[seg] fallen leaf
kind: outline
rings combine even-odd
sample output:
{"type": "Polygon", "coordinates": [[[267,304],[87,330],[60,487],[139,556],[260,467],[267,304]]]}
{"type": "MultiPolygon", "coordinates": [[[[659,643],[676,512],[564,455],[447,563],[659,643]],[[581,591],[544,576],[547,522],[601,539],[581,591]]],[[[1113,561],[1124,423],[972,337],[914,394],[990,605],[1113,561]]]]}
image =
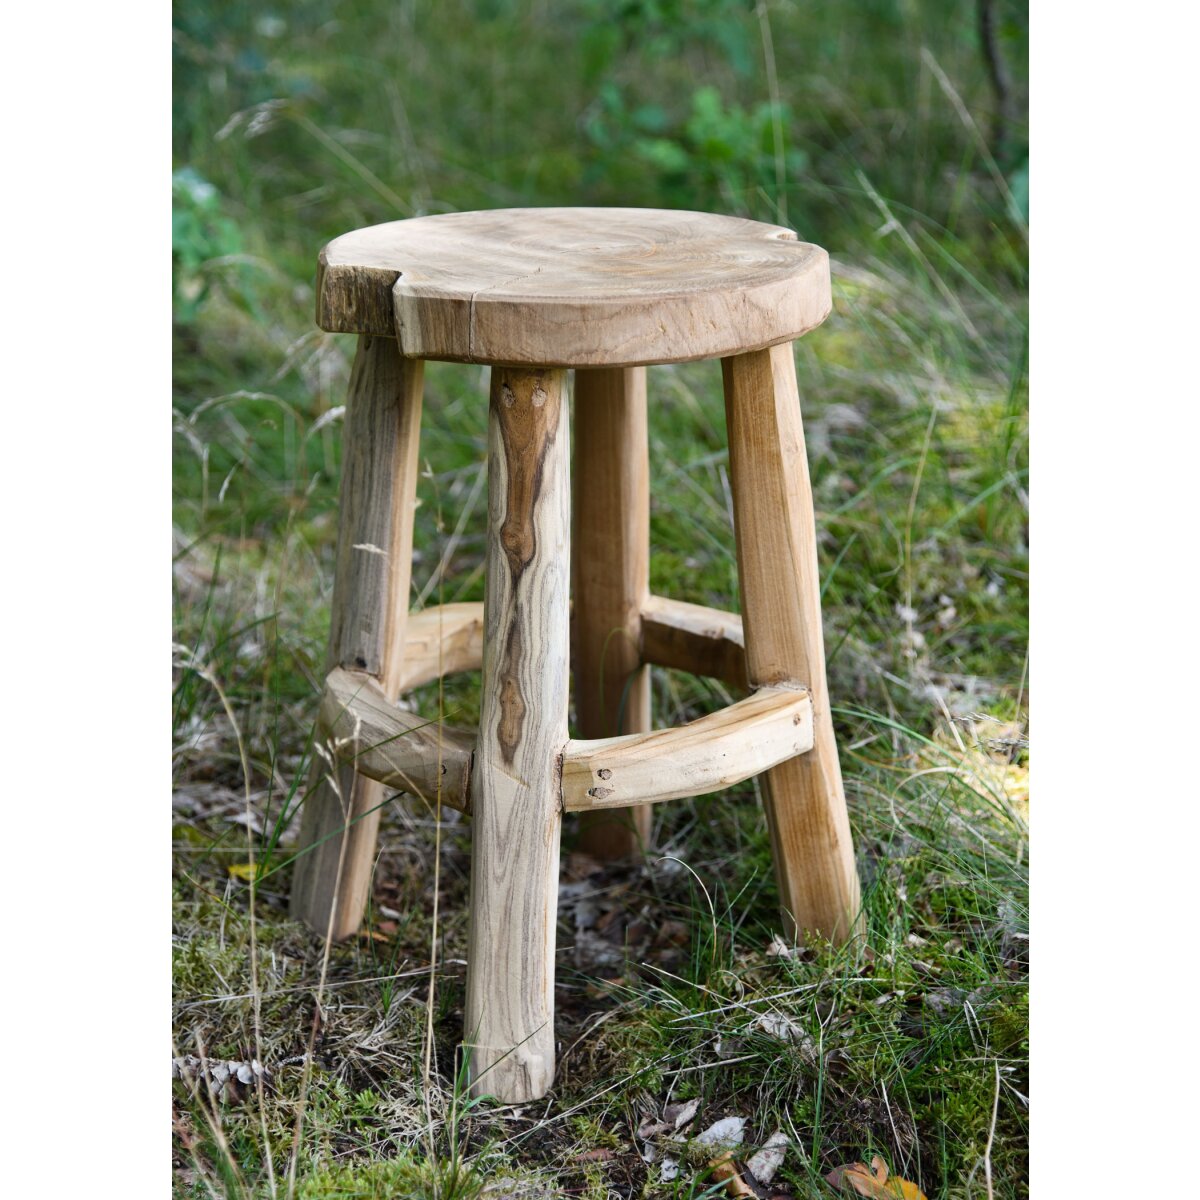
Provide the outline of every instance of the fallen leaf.
{"type": "Polygon", "coordinates": [[[870,1168],[860,1162],[833,1169],[825,1178],[836,1188],[851,1191],[870,1200],[928,1200],[915,1183],[896,1177],[889,1178],[886,1163],[877,1155],[872,1158],[870,1168]]]}
{"type": "Polygon", "coordinates": [[[784,1160],[786,1150],[791,1140],[779,1130],[772,1134],[758,1151],[745,1164],[755,1180],[763,1184],[770,1183],[784,1160]]]}
{"type": "Polygon", "coordinates": [[[796,953],[795,948],[788,945],[778,933],[773,935],[766,951],[767,956],[786,958],[794,957],[796,953]]]}
{"type": "Polygon", "coordinates": [[[601,1162],[611,1161],[615,1157],[612,1149],[601,1147],[589,1150],[582,1153],[578,1156],[576,1161],[580,1163],[601,1162]]]}
{"type": "Polygon", "coordinates": [[[574,851],[567,855],[564,867],[564,876],[571,881],[579,881],[599,873],[603,870],[603,865],[596,859],[591,856],[579,851],[574,851]]]}
{"type": "Polygon", "coordinates": [[[725,1182],[725,1192],[731,1197],[755,1197],[756,1193],[748,1186],[739,1173],[731,1153],[727,1151],[710,1163],[713,1180],[725,1182]]]}
{"type": "Polygon", "coordinates": [[[663,1114],[664,1121],[669,1122],[671,1127],[675,1130],[679,1130],[693,1119],[699,1109],[699,1099],[696,1098],[686,1102],[667,1105],[663,1114]]]}
{"type": "Polygon", "coordinates": [[[676,1179],[679,1173],[678,1161],[672,1157],[664,1155],[659,1168],[660,1177],[663,1182],[670,1182],[676,1179]]]}
{"type": "Polygon", "coordinates": [[[392,939],[386,934],[374,929],[360,929],[357,934],[358,938],[362,940],[371,941],[382,943],[388,943],[392,939]]]}
{"type": "Polygon", "coordinates": [[[735,1057],[743,1052],[743,1040],[737,1037],[730,1037],[722,1038],[718,1037],[714,1045],[714,1051],[718,1059],[722,1060],[735,1057]]]}
{"type": "Polygon", "coordinates": [[[783,1041],[801,1041],[804,1037],[804,1032],[800,1026],[788,1016],[774,1012],[766,1012],[758,1016],[756,1023],[757,1028],[771,1036],[783,1041]]]}
{"type": "Polygon", "coordinates": [[[648,1113],[642,1117],[636,1132],[639,1139],[646,1141],[660,1134],[671,1131],[672,1125],[666,1121],[660,1121],[648,1113]]]}
{"type": "Polygon", "coordinates": [[[746,1118],[734,1116],[717,1121],[697,1136],[696,1141],[703,1145],[718,1147],[731,1148],[742,1145],[746,1118]]]}

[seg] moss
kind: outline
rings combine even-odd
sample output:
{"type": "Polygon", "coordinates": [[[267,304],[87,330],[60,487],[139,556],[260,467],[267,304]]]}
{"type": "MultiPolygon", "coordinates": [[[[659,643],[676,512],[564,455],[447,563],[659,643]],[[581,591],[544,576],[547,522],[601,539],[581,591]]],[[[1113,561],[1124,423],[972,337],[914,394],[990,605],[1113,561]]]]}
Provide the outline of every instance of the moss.
{"type": "Polygon", "coordinates": [[[479,1195],[483,1185],[482,1180],[466,1172],[461,1179],[450,1181],[407,1155],[396,1159],[368,1161],[331,1169],[319,1168],[304,1179],[296,1191],[300,1200],[395,1200],[396,1196],[426,1197],[448,1200],[452,1197],[468,1200],[479,1195]],[[456,1186],[453,1191],[443,1189],[442,1185],[452,1181],[456,1186]]]}

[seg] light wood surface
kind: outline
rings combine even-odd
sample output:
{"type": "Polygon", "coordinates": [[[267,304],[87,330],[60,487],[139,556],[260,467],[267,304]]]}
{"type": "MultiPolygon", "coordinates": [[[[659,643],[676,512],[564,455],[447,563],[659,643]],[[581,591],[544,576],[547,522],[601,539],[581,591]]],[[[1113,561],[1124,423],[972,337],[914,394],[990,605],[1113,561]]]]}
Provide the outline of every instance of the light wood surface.
{"type": "Polygon", "coordinates": [[[471,783],[473,816],[470,921],[464,1041],[469,1048],[472,1095],[492,1094],[510,1103],[540,1098],[550,1086],[554,1070],[554,959],[559,857],[561,756],[567,737],[569,618],[569,440],[565,371],[493,368],[490,393],[488,478],[489,510],[485,594],[485,632],[480,730],[471,783]]]}
{"type": "MultiPolygon", "coordinates": [[[[649,671],[641,660],[641,611],[649,596],[649,477],[646,378],[645,368],[576,370],[575,379],[572,533],[572,661],[576,722],[581,738],[602,738],[647,731],[651,728],[649,671]]],[[[649,844],[651,817],[649,807],[611,808],[607,811],[582,815],[578,847],[601,861],[631,857],[644,851],[649,844]]],[[[630,801],[640,800],[635,793],[626,790],[630,801]]]]}
{"type": "Polygon", "coordinates": [[[643,658],[648,663],[687,671],[699,676],[719,679],[741,689],[748,686],[741,616],[690,603],[652,595],[643,604],[641,625],[643,658]]]}
{"type": "Polygon", "coordinates": [[[607,810],[636,801],[644,805],[705,794],[729,787],[810,749],[813,744],[812,702],[807,690],[790,687],[766,687],[720,711],[675,728],[606,739],[569,741],[565,749],[562,782],[563,804],[567,811],[593,812],[607,810]]]}
{"type": "MultiPolygon", "coordinates": [[[[375,677],[388,700],[398,698],[408,613],[423,363],[401,357],[394,338],[361,336],[351,376],[345,420],[337,555],[326,671],[342,666],[375,677]]],[[[329,767],[318,758],[303,807],[300,848],[314,847],[297,859],[291,891],[291,914],[322,934],[331,929],[335,940],[351,936],[358,928],[368,899],[384,786],[357,775],[349,765],[337,769],[337,788],[325,777],[329,767]]]]}
{"type": "Polygon", "coordinates": [[[780,346],[723,360],[723,368],[735,529],[748,675],[753,686],[797,683],[810,687],[814,712],[814,750],[775,767],[766,775],[765,800],[784,917],[789,934],[815,932],[840,941],[852,935],[860,906],[860,893],[826,686],[815,522],[792,348],[780,346]]]}
{"type": "MultiPolygon", "coordinates": [[[[619,809],[635,801],[641,806],[723,790],[810,749],[813,743],[812,699],[804,688],[767,687],[722,710],[676,728],[598,739],[570,739],[563,748],[560,793],[562,809],[588,815],[619,809]]],[[[339,759],[353,763],[359,774],[405,792],[431,800],[441,785],[441,805],[469,814],[473,734],[451,726],[434,724],[389,702],[373,678],[336,668],[327,679],[319,717],[339,759]]]]}
{"type": "MultiPolygon", "coordinates": [[[[742,620],[740,615],[650,594],[642,602],[640,621],[641,660],[645,663],[684,670],[703,677],[717,678],[736,687],[747,688],[742,620]]],[[[401,692],[406,691],[445,675],[481,668],[483,652],[483,602],[462,602],[433,607],[409,615],[402,667],[401,692]]],[[[578,661],[575,627],[580,606],[577,598],[572,615],[573,663],[578,661]]]]}
{"type": "Polygon", "coordinates": [[[318,283],[318,324],[328,331],[395,335],[405,355],[424,358],[533,365],[630,366],[718,357],[794,339],[823,321],[831,308],[828,254],[781,227],[715,214],[653,209],[543,208],[431,215],[361,229],[334,239],[321,253],[318,283]]]}
{"type": "Polygon", "coordinates": [[[418,797],[433,806],[440,790],[441,805],[465,812],[469,811],[469,779],[475,735],[448,725],[430,722],[419,715],[401,709],[391,702],[373,677],[336,667],[327,677],[319,712],[320,726],[339,760],[353,765],[359,775],[418,797]]]}
{"type": "Polygon", "coordinates": [[[483,604],[479,602],[463,602],[431,607],[409,615],[402,665],[401,692],[407,691],[442,676],[481,668],[483,652],[483,604]]]}

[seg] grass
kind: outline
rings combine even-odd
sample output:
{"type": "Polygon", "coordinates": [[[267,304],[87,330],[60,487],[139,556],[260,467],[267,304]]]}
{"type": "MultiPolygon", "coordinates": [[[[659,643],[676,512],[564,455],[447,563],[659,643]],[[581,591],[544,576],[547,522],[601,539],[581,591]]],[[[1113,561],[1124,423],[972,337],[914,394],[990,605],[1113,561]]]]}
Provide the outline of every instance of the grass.
{"type": "MultiPolygon", "coordinates": [[[[865,4],[852,21],[839,6],[629,3],[610,21],[602,4],[444,3],[340,6],[308,0],[279,15],[210,3],[177,14],[174,801],[175,1191],[178,1196],[699,1196],[714,1186],[704,1151],[657,1135],[657,1162],[645,1163],[638,1125],[670,1103],[698,1099],[691,1136],[725,1116],[745,1117],[748,1144],[781,1130],[792,1140],[774,1187],[828,1198],[827,1170],[877,1153],[933,1198],[1027,1195],[1027,550],[1024,250],[1019,150],[993,155],[986,76],[972,38],[972,6],[865,4]],[[818,514],[831,690],[865,898],[868,938],[848,949],[779,947],[766,831],[753,785],[655,810],[656,857],[638,868],[596,870],[566,842],[558,945],[560,1070],[548,1100],[516,1110],[464,1100],[460,1055],[469,829],[397,797],[387,803],[365,936],[333,947],[286,920],[289,867],[308,770],[331,587],[342,404],[352,346],[312,329],[312,264],[319,244],[346,228],[409,213],[507,204],[588,202],[686,205],[789,220],[835,256],[835,316],[795,350],[818,514]],[[233,1062],[235,1082],[210,1095],[214,1064],[233,1062]],[[678,1176],[664,1182],[662,1155],[678,1159],[678,1176]],[[436,929],[431,865],[439,861],[436,929]]],[[[736,609],[723,409],[716,363],[651,369],[652,587],[661,594],[736,609]]],[[[413,603],[482,599],[486,377],[478,368],[428,366],[413,603]]],[[[683,721],[732,698],[714,683],[656,670],[654,720],[683,721]]],[[[477,677],[449,679],[441,703],[466,725],[478,715],[477,677]]],[[[410,698],[431,717],[440,703],[433,686],[410,698]]]]}

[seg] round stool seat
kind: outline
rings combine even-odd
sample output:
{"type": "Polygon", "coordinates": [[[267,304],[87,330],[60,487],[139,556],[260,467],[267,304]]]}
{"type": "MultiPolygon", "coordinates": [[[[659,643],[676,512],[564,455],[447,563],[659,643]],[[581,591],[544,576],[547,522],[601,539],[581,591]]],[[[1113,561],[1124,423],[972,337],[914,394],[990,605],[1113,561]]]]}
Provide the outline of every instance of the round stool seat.
{"type": "Polygon", "coordinates": [[[822,322],[831,309],[828,255],[819,247],[798,241],[790,229],[739,218],[686,211],[609,208],[538,208],[440,214],[372,226],[337,237],[321,252],[318,285],[318,323],[324,330],[396,337],[403,356],[452,361],[545,366],[634,366],[728,356],[793,340],[822,322]]]}

